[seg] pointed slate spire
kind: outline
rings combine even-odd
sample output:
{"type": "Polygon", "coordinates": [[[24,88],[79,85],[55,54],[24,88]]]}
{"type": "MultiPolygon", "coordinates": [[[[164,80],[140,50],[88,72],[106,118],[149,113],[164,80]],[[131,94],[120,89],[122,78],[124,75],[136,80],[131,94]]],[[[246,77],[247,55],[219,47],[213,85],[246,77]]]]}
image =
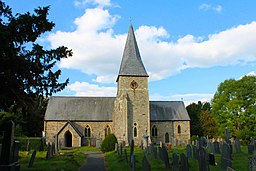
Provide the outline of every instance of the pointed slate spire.
{"type": "Polygon", "coordinates": [[[148,75],[141,59],[138,47],[135,36],[134,31],[132,25],[130,25],[128,34],[125,47],[124,50],[121,64],[117,80],[118,81],[119,76],[139,76],[148,77],[148,75]]]}

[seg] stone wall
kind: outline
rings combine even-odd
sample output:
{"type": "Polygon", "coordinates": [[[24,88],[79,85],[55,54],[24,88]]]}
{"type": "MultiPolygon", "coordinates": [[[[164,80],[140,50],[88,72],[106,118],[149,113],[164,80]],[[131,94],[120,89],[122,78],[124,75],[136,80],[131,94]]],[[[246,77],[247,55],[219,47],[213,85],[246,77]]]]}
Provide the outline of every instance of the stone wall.
{"type": "Polygon", "coordinates": [[[180,142],[177,144],[184,144],[186,141],[186,144],[189,139],[190,141],[190,121],[174,121],[173,123],[174,131],[174,135],[175,139],[176,139],[180,142]],[[180,133],[178,133],[178,127],[180,124],[180,133]]]}
{"type": "Polygon", "coordinates": [[[173,132],[173,122],[171,121],[167,121],[165,122],[151,122],[151,129],[152,131],[152,127],[155,125],[157,129],[157,136],[155,137],[154,138],[151,134],[151,139],[153,143],[159,144],[160,142],[160,141],[165,143],[165,136],[167,132],[169,135],[169,142],[171,142],[171,138],[173,138],[174,137],[173,132]]]}
{"type": "MultiPolygon", "coordinates": [[[[123,76],[119,76],[118,83],[118,92],[117,97],[122,97],[123,96],[127,98],[127,110],[122,111],[122,113],[115,113],[115,115],[123,115],[123,120],[125,121],[123,122],[118,121],[117,119],[113,120],[116,123],[115,128],[119,128],[123,126],[123,124],[125,122],[126,124],[127,122],[127,130],[123,130],[125,131],[125,141],[127,142],[134,138],[135,145],[140,145],[140,144],[143,139],[142,138],[145,134],[145,133],[147,129],[147,134],[150,135],[150,123],[149,118],[150,120],[149,111],[149,107],[148,84],[148,77],[141,77],[123,76]],[[137,86],[136,88],[132,88],[131,85],[132,82],[136,82],[137,86]],[[137,135],[135,138],[134,134],[134,130],[135,126],[137,130],[137,135]]],[[[120,137],[119,133],[116,132],[118,137],[120,137]]],[[[119,117],[114,117],[117,118],[119,117]]],[[[124,134],[123,132],[122,135],[124,134]]]]}
{"type": "MultiPolygon", "coordinates": [[[[85,133],[85,127],[88,125],[90,127],[91,133],[91,138],[100,138],[102,141],[105,137],[105,129],[108,125],[110,127],[111,133],[113,133],[113,129],[112,122],[74,122],[74,123],[80,132],[84,135],[85,133]]],[[[56,135],[63,127],[67,122],[63,121],[45,121],[44,125],[44,129],[46,133],[46,140],[47,144],[49,142],[51,143],[56,141],[55,136],[56,138],[56,135]]],[[[64,138],[65,133],[69,130],[71,132],[72,136],[72,146],[79,146],[83,145],[81,143],[82,141],[80,137],[72,127],[69,123],[60,133],[58,137],[58,139],[60,146],[64,146],[65,145],[64,138]]]]}

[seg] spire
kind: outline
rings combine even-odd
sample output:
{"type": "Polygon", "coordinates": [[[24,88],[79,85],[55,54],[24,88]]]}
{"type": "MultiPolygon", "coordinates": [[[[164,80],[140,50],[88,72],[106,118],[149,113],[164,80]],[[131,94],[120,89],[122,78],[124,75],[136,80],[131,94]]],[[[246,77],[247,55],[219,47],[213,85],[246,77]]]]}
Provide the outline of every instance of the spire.
{"type": "Polygon", "coordinates": [[[139,76],[148,77],[148,75],[146,71],[142,61],[140,55],[134,32],[132,25],[130,25],[128,34],[124,50],[121,64],[117,80],[118,80],[119,76],[139,76]]]}

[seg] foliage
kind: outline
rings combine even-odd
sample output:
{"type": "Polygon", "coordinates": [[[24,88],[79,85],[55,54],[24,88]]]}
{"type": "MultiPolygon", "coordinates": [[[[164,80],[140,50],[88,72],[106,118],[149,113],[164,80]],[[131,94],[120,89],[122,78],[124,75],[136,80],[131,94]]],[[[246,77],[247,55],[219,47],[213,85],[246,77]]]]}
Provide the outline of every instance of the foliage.
{"type": "Polygon", "coordinates": [[[190,131],[191,136],[195,135],[202,136],[203,134],[202,125],[201,127],[200,119],[199,114],[200,116],[201,111],[210,110],[211,110],[211,106],[209,102],[201,103],[201,101],[198,101],[198,103],[193,103],[187,106],[186,108],[188,113],[191,120],[190,121],[190,131]]]}
{"type": "Polygon", "coordinates": [[[115,144],[117,143],[117,139],[115,135],[114,134],[110,134],[106,136],[101,145],[101,151],[105,153],[106,152],[107,152],[111,151],[115,149],[115,144]]]}
{"type": "MultiPolygon", "coordinates": [[[[41,143],[41,138],[39,137],[15,137],[15,139],[14,137],[15,141],[19,141],[20,145],[19,143],[19,150],[24,151],[28,150],[27,149],[27,145],[29,141],[30,143],[30,149],[32,150],[36,150],[38,151],[40,147],[41,143]]],[[[0,139],[0,144],[2,141],[2,136],[0,139]]]]}
{"type": "Polygon", "coordinates": [[[212,100],[212,110],[217,121],[219,125],[219,132],[223,134],[225,127],[228,127],[230,132],[231,136],[235,136],[240,139],[247,139],[252,136],[252,137],[256,137],[256,76],[245,76],[238,80],[231,79],[223,81],[219,86],[212,100]]]}
{"type": "Polygon", "coordinates": [[[23,129],[33,135],[40,133],[43,127],[43,116],[47,101],[47,97],[64,89],[69,81],[68,79],[61,84],[58,80],[61,74],[61,70],[56,70],[55,64],[63,58],[66,58],[72,56],[72,51],[63,46],[55,49],[46,50],[40,45],[34,42],[43,34],[53,29],[54,23],[49,21],[47,18],[49,7],[38,8],[34,10],[35,15],[28,12],[24,14],[17,14],[13,15],[10,7],[0,0],[0,40],[1,44],[0,49],[0,80],[1,84],[0,89],[0,109],[9,112],[10,107],[12,106],[12,110],[11,112],[21,116],[24,122],[21,123],[23,129]]]}
{"type": "Polygon", "coordinates": [[[208,138],[212,138],[216,135],[217,131],[217,125],[214,117],[211,111],[209,110],[202,110],[199,115],[199,118],[201,126],[203,131],[203,135],[206,136],[210,137],[208,138]]]}

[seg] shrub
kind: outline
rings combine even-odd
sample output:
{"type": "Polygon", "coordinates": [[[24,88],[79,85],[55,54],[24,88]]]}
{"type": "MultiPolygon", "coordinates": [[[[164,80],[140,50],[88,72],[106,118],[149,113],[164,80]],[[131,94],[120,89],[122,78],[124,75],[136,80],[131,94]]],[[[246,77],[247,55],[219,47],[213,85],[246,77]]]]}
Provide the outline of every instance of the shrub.
{"type": "Polygon", "coordinates": [[[117,143],[117,139],[114,134],[110,134],[106,136],[101,145],[101,151],[105,153],[106,152],[113,151],[115,148],[115,144],[117,143]]]}

